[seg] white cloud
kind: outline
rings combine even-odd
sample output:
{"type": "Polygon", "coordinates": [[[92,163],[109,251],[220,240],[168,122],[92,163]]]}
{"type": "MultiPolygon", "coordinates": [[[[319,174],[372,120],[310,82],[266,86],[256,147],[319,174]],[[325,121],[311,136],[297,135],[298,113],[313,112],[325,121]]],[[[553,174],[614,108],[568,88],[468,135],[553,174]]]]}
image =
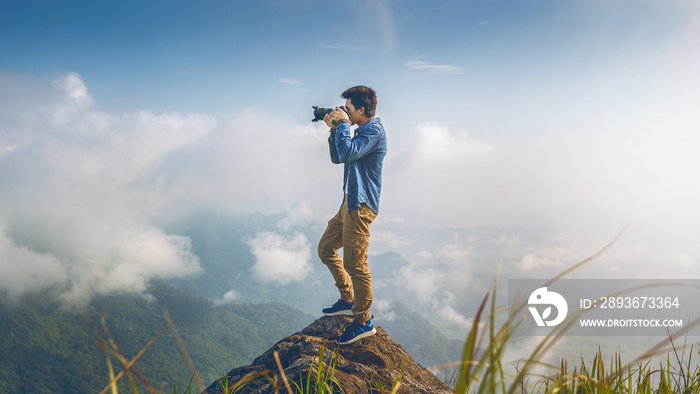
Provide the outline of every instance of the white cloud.
{"type": "MultiPolygon", "coordinates": [[[[51,275],[37,276],[35,283],[0,281],[0,286],[8,294],[48,287],[52,282],[69,289],[74,299],[122,288],[140,292],[148,278],[188,275],[198,269],[187,240],[164,232],[159,225],[204,208],[222,208],[226,212],[288,213],[276,228],[284,234],[298,226],[323,224],[341,203],[342,167],[329,163],[326,126],[321,124],[296,124],[287,118],[250,107],[232,115],[215,117],[199,114],[139,112],[111,113],[98,110],[81,76],[71,73],[53,83],[25,82],[2,72],[0,78],[12,79],[11,89],[0,92],[0,138],[0,220],[5,254],[26,259],[26,269],[12,272],[12,278],[28,278],[43,258],[51,275]],[[139,249],[154,251],[148,262],[135,258],[139,249]],[[144,239],[142,246],[131,245],[133,239],[144,239]]],[[[696,222],[698,189],[691,177],[700,162],[692,154],[699,140],[684,129],[656,138],[643,133],[630,145],[625,137],[616,141],[579,139],[567,136],[524,138],[510,144],[487,139],[477,130],[456,130],[441,124],[420,124],[402,134],[390,134],[390,152],[385,163],[382,212],[372,235],[377,247],[396,247],[413,242],[386,228],[416,226],[393,212],[418,211],[428,217],[446,217],[470,227],[524,212],[545,213],[545,223],[559,225],[565,235],[551,243],[556,247],[570,239],[598,237],[608,241],[615,233],[602,226],[571,231],[569,224],[592,219],[586,211],[567,218],[552,207],[572,202],[591,202],[601,208],[619,208],[624,214],[640,212],[652,224],[655,216],[671,215],[682,224],[696,222]],[[473,213],[479,220],[464,220],[473,213]],[[671,206],[681,213],[669,215],[671,206]]],[[[675,261],[680,268],[698,260],[692,226],[680,225],[675,233],[686,233],[674,241],[672,234],[663,239],[640,239],[633,254],[614,256],[623,272],[637,261],[675,261]]],[[[569,254],[543,253],[541,249],[527,249],[528,241],[502,240],[504,246],[522,249],[521,267],[531,270],[575,262],[597,249],[576,247],[569,254]]],[[[439,284],[460,285],[469,271],[452,266],[457,276],[412,267],[419,277],[407,277],[408,289],[433,295],[440,294],[439,284]]],[[[436,245],[414,245],[423,260],[469,259],[469,243],[450,239],[454,247],[442,250],[436,245]]]]}
{"type": "Polygon", "coordinates": [[[473,323],[473,319],[468,319],[459,313],[452,306],[444,305],[438,308],[439,315],[451,323],[466,328],[470,328],[473,323]]]}
{"type": "Polygon", "coordinates": [[[396,312],[393,311],[392,307],[392,303],[390,300],[380,299],[374,299],[372,305],[372,307],[376,314],[381,317],[382,321],[391,321],[395,320],[396,316],[396,312]]]}
{"type": "Polygon", "coordinates": [[[70,121],[72,117],[93,105],[93,99],[89,94],[87,88],[81,76],[75,72],[71,72],[63,78],[59,78],[53,81],[52,86],[64,94],[61,100],[61,105],[52,108],[54,123],[61,124],[70,121]]]}
{"type": "Polygon", "coordinates": [[[444,291],[439,298],[435,298],[432,302],[432,307],[438,314],[442,318],[448,322],[465,328],[470,328],[473,323],[473,319],[468,319],[454,308],[458,303],[457,295],[450,291],[444,291]]]}
{"type": "Polygon", "coordinates": [[[328,129],[325,124],[311,123],[300,125],[255,108],[246,108],[234,115],[220,117],[216,127],[204,138],[187,148],[172,153],[149,181],[161,185],[163,197],[163,207],[168,209],[167,215],[171,217],[202,208],[216,207],[227,211],[277,213],[302,202],[312,207],[337,206],[342,185],[342,167],[331,164],[328,149],[328,129]]]}
{"type": "Polygon", "coordinates": [[[494,191],[488,188],[494,183],[502,184],[492,168],[504,159],[500,147],[491,142],[474,138],[465,131],[453,132],[447,127],[434,124],[418,124],[408,138],[411,142],[404,151],[395,153],[386,159],[385,193],[383,188],[382,203],[389,206],[411,211],[418,210],[427,217],[448,218],[452,221],[463,219],[465,215],[477,213],[481,216],[487,215],[486,210],[494,207],[494,201],[505,196],[488,194],[494,191]]]}
{"type": "Polygon", "coordinates": [[[255,258],[255,263],[251,269],[254,275],[262,281],[285,284],[295,281],[302,281],[312,269],[310,264],[311,256],[310,245],[305,235],[300,233],[295,233],[292,237],[288,238],[273,232],[262,232],[247,241],[255,258]]]}
{"type": "Polygon", "coordinates": [[[290,78],[281,78],[277,81],[284,84],[287,84],[293,86],[301,86],[302,84],[298,80],[290,78]]]}
{"type": "Polygon", "coordinates": [[[687,254],[682,254],[684,255],[678,255],[675,260],[677,261],[677,264],[683,267],[688,267],[688,268],[693,266],[696,265],[696,261],[692,256],[687,254]]]}
{"type": "Polygon", "coordinates": [[[543,256],[539,256],[531,253],[524,256],[518,264],[522,272],[530,271],[536,269],[540,269],[551,266],[559,267],[563,266],[563,262],[557,258],[556,254],[561,254],[564,248],[548,248],[544,252],[550,251],[543,256]],[[556,251],[560,253],[551,253],[552,251],[556,251]]]}
{"type": "Polygon", "coordinates": [[[485,158],[494,153],[495,147],[491,144],[487,142],[478,140],[472,138],[464,131],[453,133],[447,127],[431,124],[421,124],[416,126],[416,137],[411,153],[421,160],[427,162],[461,162],[477,160],[485,158]]]}
{"type": "Polygon", "coordinates": [[[277,222],[277,228],[284,231],[288,231],[293,228],[318,224],[322,223],[327,218],[318,211],[317,207],[313,207],[308,201],[302,201],[294,205],[286,210],[284,217],[277,222]]]}
{"type": "Polygon", "coordinates": [[[420,262],[411,262],[399,270],[396,279],[396,285],[409,294],[418,302],[437,307],[447,304],[456,305],[455,291],[459,292],[464,291],[472,279],[473,270],[469,259],[473,251],[460,245],[448,245],[439,249],[436,254],[426,251],[419,252],[420,262]]]}
{"type": "Polygon", "coordinates": [[[388,249],[398,249],[407,246],[411,245],[413,241],[405,237],[400,236],[392,231],[383,231],[380,230],[372,232],[371,237],[371,241],[372,245],[380,244],[384,244],[388,249]]]}
{"type": "Polygon", "coordinates": [[[429,303],[438,292],[439,290],[443,288],[444,284],[441,280],[443,276],[437,269],[414,264],[410,264],[400,270],[400,277],[399,282],[402,289],[407,290],[415,295],[417,301],[422,302],[429,303]]]}
{"type": "Polygon", "coordinates": [[[34,290],[44,289],[56,284],[65,282],[68,274],[62,263],[53,255],[39,252],[17,245],[11,240],[7,238],[6,234],[3,230],[0,234],[0,276],[0,290],[4,296],[13,299],[25,294],[27,284],[31,283],[34,290]]]}
{"type": "Polygon", "coordinates": [[[433,257],[433,254],[430,252],[426,250],[422,250],[416,254],[418,255],[416,256],[426,259],[428,259],[433,257]]]}
{"type": "Polygon", "coordinates": [[[209,117],[198,115],[139,113],[110,114],[97,110],[81,76],[74,72],[57,79],[40,95],[27,95],[20,85],[17,90],[0,92],[0,102],[11,98],[23,104],[17,111],[0,111],[0,146],[7,147],[0,157],[0,252],[2,258],[0,292],[13,296],[50,288],[62,289],[61,299],[72,304],[82,304],[93,295],[125,290],[143,292],[151,278],[169,278],[191,274],[199,270],[199,260],[192,254],[189,239],[165,233],[153,224],[160,202],[158,189],[143,186],[140,182],[172,152],[200,139],[210,131],[215,122],[209,117]]]}
{"type": "Polygon", "coordinates": [[[473,254],[473,248],[469,247],[465,247],[461,244],[450,244],[442,247],[440,251],[440,255],[444,256],[450,259],[455,262],[461,263],[465,263],[469,261],[473,254]]]}
{"type": "Polygon", "coordinates": [[[504,245],[508,249],[512,250],[516,250],[519,246],[523,244],[523,241],[517,236],[509,236],[506,234],[502,234],[499,238],[495,240],[495,244],[496,243],[500,245],[504,245]]]}
{"type": "Polygon", "coordinates": [[[231,291],[226,292],[221,298],[213,301],[215,305],[221,305],[230,304],[234,302],[238,297],[238,294],[233,290],[229,290],[231,291]]]}
{"type": "Polygon", "coordinates": [[[406,66],[410,69],[414,70],[423,71],[436,74],[455,75],[464,73],[466,69],[462,67],[453,65],[442,65],[416,60],[411,61],[406,61],[406,66]]]}

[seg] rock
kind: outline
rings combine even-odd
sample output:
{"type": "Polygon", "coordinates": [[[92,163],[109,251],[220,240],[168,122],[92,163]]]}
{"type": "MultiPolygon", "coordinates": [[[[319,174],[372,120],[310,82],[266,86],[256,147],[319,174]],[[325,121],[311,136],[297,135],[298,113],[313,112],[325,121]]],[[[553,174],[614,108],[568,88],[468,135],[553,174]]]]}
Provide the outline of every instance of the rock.
{"type": "Polygon", "coordinates": [[[229,388],[244,379],[245,384],[237,393],[287,393],[273,353],[277,351],[285,374],[293,390],[295,386],[292,381],[302,388],[306,387],[306,381],[310,368],[313,368],[311,375],[311,387],[315,387],[319,355],[321,348],[323,361],[322,371],[325,375],[332,364],[337,351],[336,365],[332,375],[345,393],[390,392],[397,382],[401,382],[397,393],[452,393],[451,389],[438,378],[413,360],[410,355],[381,328],[377,326],[377,334],[346,346],[337,346],[334,341],[353,318],[342,316],[322,317],[301,331],[283,339],[253,361],[252,365],[236,368],[230,371],[226,378],[214,382],[207,390],[208,394],[224,393],[221,382],[227,381],[229,388]]]}

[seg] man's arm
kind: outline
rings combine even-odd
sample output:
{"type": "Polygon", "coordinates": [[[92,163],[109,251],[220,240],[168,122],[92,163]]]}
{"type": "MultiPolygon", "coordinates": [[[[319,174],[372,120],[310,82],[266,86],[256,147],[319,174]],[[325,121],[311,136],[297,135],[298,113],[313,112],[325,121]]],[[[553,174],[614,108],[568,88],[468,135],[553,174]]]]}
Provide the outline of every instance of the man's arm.
{"type": "Polygon", "coordinates": [[[332,163],[337,164],[341,164],[339,159],[335,141],[336,128],[333,127],[331,114],[327,114],[324,118],[324,122],[331,128],[330,131],[328,140],[329,146],[329,150],[332,163]]]}
{"type": "Polygon", "coordinates": [[[353,140],[350,134],[350,127],[349,123],[342,123],[338,125],[335,138],[338,161],[345,163],[355,161],[360,159],[369,153],[372,152],[382,138],[382,132],[380,128],[371,126],[366,128],[353,140]]]}
{"type": "Polygon", "coordinates": [[[336,129],[331,129],[329,134],[330,134],[329,138],[328,139],[331,162],[335,164],[340,164],[341,162],[339,159],[335,139],[336,129]]]}

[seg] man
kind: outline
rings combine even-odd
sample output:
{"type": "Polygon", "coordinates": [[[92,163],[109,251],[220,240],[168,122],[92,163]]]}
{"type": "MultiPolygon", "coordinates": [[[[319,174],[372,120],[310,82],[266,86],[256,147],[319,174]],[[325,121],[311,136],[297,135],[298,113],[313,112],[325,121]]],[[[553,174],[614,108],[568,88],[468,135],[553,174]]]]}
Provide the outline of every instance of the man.
{"type": "Polygon", "coordinates": [[[330,221],[319,243],[318,251],[321,261],[329,268],[340,294],[340,299],[331,307],[322,310],[325,315],[345,315],[354,316],[354,320],[337,340],[339,345],[346,345],[376,333],[369,312],[372,301],[372,290],[371,275],[367,261],[369,244],[370,226],[378,214],[383,160],[387,152],[386,134],[379,118],[374,117],[377,103],[376,94],[370,87],[356,86],[344,91],[341,97],[346,99],[345,110],[338,107],[323,119],[330,128],[329,147],[332,163],[344,163],[344,198],[340,210],[330,221]],[[358,125],[352,136],[350,130],[350,125],[358,125]],[[343,247],[343,259],[336,252],[343,247]]]}

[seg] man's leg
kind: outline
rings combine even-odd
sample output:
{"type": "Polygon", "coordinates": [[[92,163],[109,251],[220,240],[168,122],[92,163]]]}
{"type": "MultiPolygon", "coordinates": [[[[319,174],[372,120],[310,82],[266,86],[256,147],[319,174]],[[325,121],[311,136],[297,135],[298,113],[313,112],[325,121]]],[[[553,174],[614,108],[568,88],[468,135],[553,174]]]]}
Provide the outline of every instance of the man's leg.
{"type": "Polygon", "coordinates": [[[361,208],[356,210],[350,211],[345,218],[343,225],[343,234],[342,238],[344,254],[343,262],[345,269],[350,276],[354,293],[354,304],[352,311],[357,321],[362,322],[367,322],[370,318],[369,310],[372,303],[372,284],[371,275],[367,261],[369,245],[370,231],[370,225],[375,219],[377,215],[363,203],[361,208]]]}
{"type": "Polygon", "coordinates": [[[335,284],[339,291],[341,299],[348,302],[352,302],[354,298],[352,283],[343,265],[343,260],[337,252],[343,245],[343,232],[345,212],[347,212],[347,203],[345,200],[337,214],[329,221],[326,229],[319,242],[318,249],[318,253],[321,260],[328,268],[335,280],[335,284]]]}

